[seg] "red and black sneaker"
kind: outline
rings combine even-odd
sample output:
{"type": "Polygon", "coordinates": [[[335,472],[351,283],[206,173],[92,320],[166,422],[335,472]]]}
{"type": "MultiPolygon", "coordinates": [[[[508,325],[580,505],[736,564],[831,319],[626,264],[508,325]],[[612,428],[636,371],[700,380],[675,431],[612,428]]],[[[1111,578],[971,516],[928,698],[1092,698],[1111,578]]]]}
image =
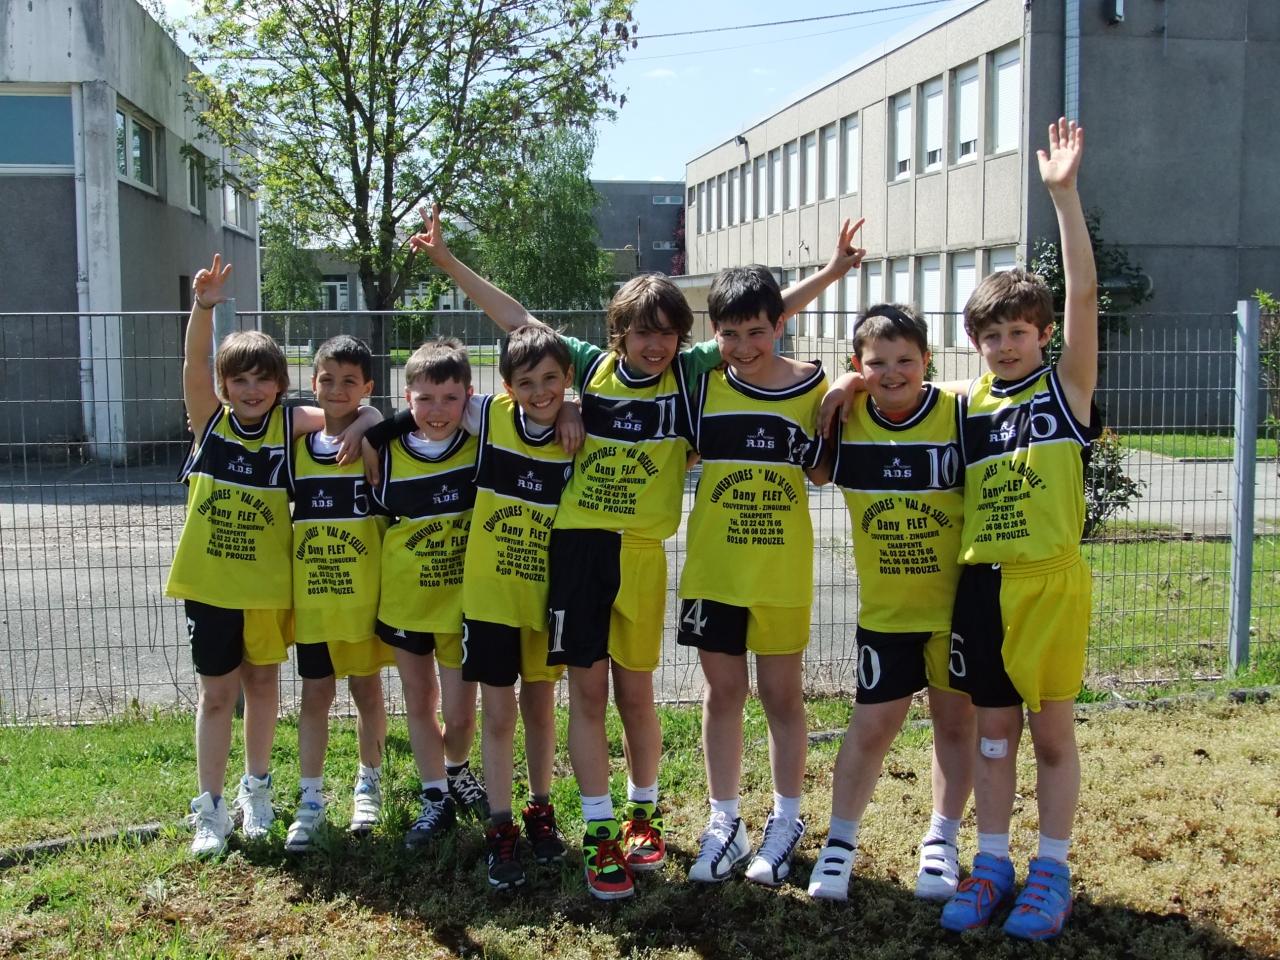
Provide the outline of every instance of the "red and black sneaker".
{"type": "Polygon", "coordinates": [[[486,832],[488,881],[493,890],[506,890],[521,886],[526,882],[524,869],[517,856],[517,848],[520,835],[519,827],[509,820],[490,827],[486,832]]]}
{"type": "Polygon", "coordinates": [[[535,861],[541,865],[561,863],[567,850],[557,826],[554,808],[551,803],[537,803],[531,801],[524,809],[522,814],[525,830],[535,861]]]}

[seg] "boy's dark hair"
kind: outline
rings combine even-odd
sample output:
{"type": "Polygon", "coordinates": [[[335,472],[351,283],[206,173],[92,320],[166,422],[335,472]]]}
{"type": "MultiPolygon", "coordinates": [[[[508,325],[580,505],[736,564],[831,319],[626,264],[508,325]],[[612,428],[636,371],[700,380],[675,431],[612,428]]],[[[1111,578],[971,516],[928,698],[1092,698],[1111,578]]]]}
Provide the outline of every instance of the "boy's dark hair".
{"type": "Polygon", "coordinates": [[[435,340],[424,343],[415,350],[406,363],[404,377],[406,388],[419,379],[425,379],[432,384],[439,384],[449,380],[455,380],[467,387],[471,387],[472,377],[468,354],[462,342],[455,338],[440,337],[435,340]]]}
{"type": "Polygon", "coordinates": [[[546,357],[553,357],[563,372],[567,373],[572,365],[572,358],[567,345],[555,330],[542,323],[534,322],[521,325],[510,332],[504,341],[499,361],[499,372],[504,382],[509,384],[517,371],[537,365],[546,357]]]}
{"type": "Polygon", "coordinates": [[[719,272],[713,281],[708,299],[708,310],[711,322],[715,324],[753,319],[763,310],[771,323],[776,325],[785,310],[780,288],[772,272],[765,266],[754,264],[749,266],[727,268],[719,272]]]}
{"type": "Polygon", "coordinates": [[[863,347],[869,340],[906,340],[917,346],[923,356],[929,352],[927,324],[909,305],[882,303],[869,307],[856,323],[852,335],[852,344],[855,355],[861,360],[863,347]]]}
{"type": "Polygon", "coordinates": [[[992,274],[984,278],[973,292],[964,308],[964,328],[970,339],[976,341],[982,330],[994,323],[1020,319],[1033,323],[1041,333],[1054,321],[1052,294],[1044,279],[1019,267],[992,274]]]}
{"type": "Polygon", "coordinates": [[[317,349],[313,361],[315,371],[319,371],[321,363],[329,361],[347,365],[360,366],[365,383],[372,379],[372,355],[369,347],[363,340],[348,334],[340,334],[325,341],[317,349]]]}
{"type": "Polygon", "coordinates": [[[215,382],[218,395],[225,400],[225,381],[230,377],[256,370],[274,379],[283,395],[289,388],[288,364],[283,351],[277,342],[267,334],[256,330],[235,331],[227,336],[218,347],[215,356],[215,382]]]}
{"type": "Polygon", "coordinates": [[[693,314],[683,294],[669,278],[659,272],[637,275],[623,285],[609,303],[606,314],[609,348],[620,355],[626,334],[632,330],[641,331],[676,332],[680,344],[688,344],[693,324],[693,314]]]}

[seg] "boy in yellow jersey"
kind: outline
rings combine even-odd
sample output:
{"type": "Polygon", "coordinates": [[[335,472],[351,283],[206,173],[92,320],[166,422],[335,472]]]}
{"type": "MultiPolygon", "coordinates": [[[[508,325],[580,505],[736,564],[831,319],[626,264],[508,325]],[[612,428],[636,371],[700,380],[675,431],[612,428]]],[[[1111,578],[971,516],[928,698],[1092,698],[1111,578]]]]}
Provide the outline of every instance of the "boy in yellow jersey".
{"type": "Polygon", "coordinates": [[[1052,333],[1053,309],[1049,289],[1039,277],[1017,270],[991,275],[978,286],[965,308],[965,328],[990,371],[970,385],[962,436],[965,466],[965,517],[960,556],[963,565],[954,617],[950,667],[953,686],[970,694],[976,707],[980,748],[974,781],[980,847],[971,873],[942,911],[942,926],[953,931],[986,925],[1014,892],[1015,871],[1009,857],[1009,828],[1016,784],[1016,757],[1026,704],[1037,766],[1036,794],[1040,828],[1039,849],[1003,929],[1017,938],[1044,940],[1059,935],[1071,909],[1068,845],[1079,789],[1079,759],[1074,737],[1073,702],[1081,686],[1090,613],[1091,579],[1079,549],[1084,517],[1083,473],[1089,446],[1100,425],[1092,401],[1098,366],[1096,270],[1076,184],[1084,143],[1083,129],[1062,119],[1049,127],[1049,151],[1038,150],[1039,171],[1057,212],[1066,282],[1063,348],[1056,365],[1046,364],[1043,353],[1052,333]]]}
{"type": "Polygon", "coordinates": [[[393,648],[404,694],[411,747],[421,783],[421,811],[404,837],[407,848],[426,845],[454,826],[459,812],[483,818],[488,815],[487,796],[467,764],[475,729],[477,685],[462,678],[462,610],[463,566],[475,497],[474,477],[478,451],[479,401],[472,396],[472,374],[468,356],[459,340],[442,339],[422,345],[411,355],[405,366],[405,396],[411,431],[388,440],[399,428],[371,430],[367,439],[383,447],[376,493],[380,507],[392,520],[383,538],[381,591],[377,619],[378,635],[393,648]],[[442,732],[436,706],[442,706],[445,724],[442,732]]]}
{"type": "Polygon", "coordinates": [[[336,678],[346,677],[356,709],[359,757],[350,830],[358,834],[371,830],[380,816],[382,759],[387,724],[379,669],[394,662],[392,651],[375,636],[374,627],[378,606],[382,521],[376,514],[361,462],[338,464],[338,435],[354,422],[373,387],[371,354],[366,343],[347,334],[323,342],[315,353],[312,390],[325,416],[324,429],[300,437],[294,444],[291,478],[293,500],[293,578],[295,650],[302,691],[298,730],[301,797],[284,845],[287,851],[306,851],[324,819],[323,771],[336,678]]]}
{"type": "Polygon", "coordinates": [[[809,895],[821,899],[847,900],[860,820],[875,788],[887,750],[900,729],[914,694],[927,686],[934,730],[933,815],[921,846],[916,896],[943,900],[955,892],[958,879],[957,833],[972,783],[974,714],[968,697],[954,690],[948,677],[951,614],[960,570],[957,558],[963,521],[963,477],[958,434],[964,399],[923,381],[929,358],[927,325],[905,305],[879,304],[868,309],[853,330],[854,366],[864,377],[868,393],[859,394],[839,439],[833,477],[849,507],[859,586],[856,707],[835,764],[829,835],[810,878],[809,895]]]}
{"type": "Polygon", "coordinates": [[[819,468],[825,443],[817,431],[817,413],[828,383],[819,363],[795,361],[774,350],[784,331],[784,303],[774,275],[759,265],[723,270],[713,282],[707,306],[726,368],[702,376],[694,422],[702,470],[689,523],[686,560],[681,576],[678,643],[697,647],[704,676],[703,744],[712,812],[689,877],[700,882],[723,882],[752,851],[739,811],[743,710],[749,687],[746,651],[755,652],[759,692],[768,722],[775,802],[760,847],[746,870],[749,879],[774,887],[789,875],[791,855],[805,828],[799,814],[807,741],[802,685],[802,656],[809,639],[813,543],[805,476],[823,484],[830,476],[819,468]]]}
{"type": "MultiPolygon", "coordinates": [[[[685,350],[694,317],[681,291],[664,276],[648,273],[624,283],[607,307],[608,349],[562,335],[571,354],[587,437],[557,511],[550,542],[550,662],[569,666],[569,753],[581,792],[584,868],[589,893],[599,899],[618,899],[634,894],[632,871],[656,870],[665,860],[662,813],[658,803],[658,763],[662,745],[651,680],[660,656],[667,576],[663,543],[678,527],[687,461],[692,448],[688,385],[721,362],[714,340],[685,350]],[[611,676],[623,728],[628,777],[625,819],[619,824],[609,791],[609,755],[604,723],[611,676]]],[[[413,241],[506,332],[538,321],[521,304],[470,270],[446,247],[437,206],[413,241]]],[[[784,294],[792,314],[857,262],[852,229],[846,221],[829,266],[784,294]]]]}
{"type": "MultiPolygon", "coordinates": [[[[183,392],[186,411],[196,437],[179,477],[188,487],[187,514],[165,590],[167,596],[184,600],[188,632],[199,685],[196,719],[196,750],[200,794],[192,801],[193,855],[214,856],[224,851],[232,824],[222,796],[237,696],[243,689],[246,772],[235,801],[246,837],[265,836],[274,818],[271,799],[270,754],[278,708],[278,669],[292,640],[291,530],[288,500],[289,458],[294,437],[323,428],[325,414],[315,407],[285,407],[278,402],[289,384],[286,358],[277,343],[257,330],[230,334],[218,348],[211,375],[212,310],[226,298],[225,285],[232,269],[216,254],[210,269],[201,269],[193,280],[194,301],[184,342],[183,392]]],[[[359,433],[380,416],[370,409],[345,434],[339,460],[349,460],[360,443],[359,433]]]]}

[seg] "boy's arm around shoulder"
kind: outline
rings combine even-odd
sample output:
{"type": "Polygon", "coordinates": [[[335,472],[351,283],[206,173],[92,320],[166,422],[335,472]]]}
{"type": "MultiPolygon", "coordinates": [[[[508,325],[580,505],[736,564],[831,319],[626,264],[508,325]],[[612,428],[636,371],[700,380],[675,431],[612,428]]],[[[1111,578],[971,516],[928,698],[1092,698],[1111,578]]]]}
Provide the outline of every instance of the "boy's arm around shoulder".
{"type": "Polygon", "coordinates": [[[1049,127],[1049,151],[1039,150],[1037,154],[1041,176],[1052,198],[1060,230],[1066,290],[1063,325],[1063,349],[1056,368],[1069,406],[1077,421],[1089,426],[1092,401],[1097,379],[1098,337],[1097,280],[1096,266],[1076,182],[1084,145],[1084,130],[1076,124],[1060,119],[1049,127]]]}
{"type": "Polygon", "coordinates": [[[211,365],[213,354],[213,308],[226,300],[225,283],[231,272],[231,263],[222,264],[221,254],[215,254],[210,268],[198,270],[192,282],[193,302],[184,341],[183,382],[183,397],[191,430],[198,436],[213,415],[221,405],[215,386],[211,365]]]}

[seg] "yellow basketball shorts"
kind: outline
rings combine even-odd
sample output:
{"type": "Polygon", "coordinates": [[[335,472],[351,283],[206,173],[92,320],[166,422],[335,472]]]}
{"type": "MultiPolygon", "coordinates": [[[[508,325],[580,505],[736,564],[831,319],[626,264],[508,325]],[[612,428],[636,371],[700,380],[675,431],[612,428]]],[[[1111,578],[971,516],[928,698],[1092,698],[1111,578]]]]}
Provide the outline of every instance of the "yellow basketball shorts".
{"type": "Polygon", "coordinates": [[[218,607],[189,599],[183,602],[196,673],[207,676],[223,676],[246,662],[258,666],[278,665],[288,659],[288,647],[293,643],[293,609],[260,609],[244,610],[218,607]]]}
{"type": "Polygon", "coordinates": [[[760,656],[801,653],[808,645],[811,615],[810,607],[738,606],[707,599],[690,598],[680,600],[677,643],[707,651],[740,656],[750,651],[760,656]]]}
{"type": "Polygon", "coordinates": [[[464,617],[464,630],[461,641],[462,655],[461,666],[464,680],[494,686],[513,686],[518,678],[528,682],[555,682],[563,675],[564,666],[547,664],[548,631],[470,619],[464,617]]]}
{"type": "Polygon", "coordinates": [[[856,632],[857,648],[857,682],[854,700],[859,703],[886,703],[908,697],[928,686],[950,692],[957,692],[951,685],[948,670],[951,636],[951,630],[915,632],[886,632],[873,630],[859,625],[856,632]]]}

